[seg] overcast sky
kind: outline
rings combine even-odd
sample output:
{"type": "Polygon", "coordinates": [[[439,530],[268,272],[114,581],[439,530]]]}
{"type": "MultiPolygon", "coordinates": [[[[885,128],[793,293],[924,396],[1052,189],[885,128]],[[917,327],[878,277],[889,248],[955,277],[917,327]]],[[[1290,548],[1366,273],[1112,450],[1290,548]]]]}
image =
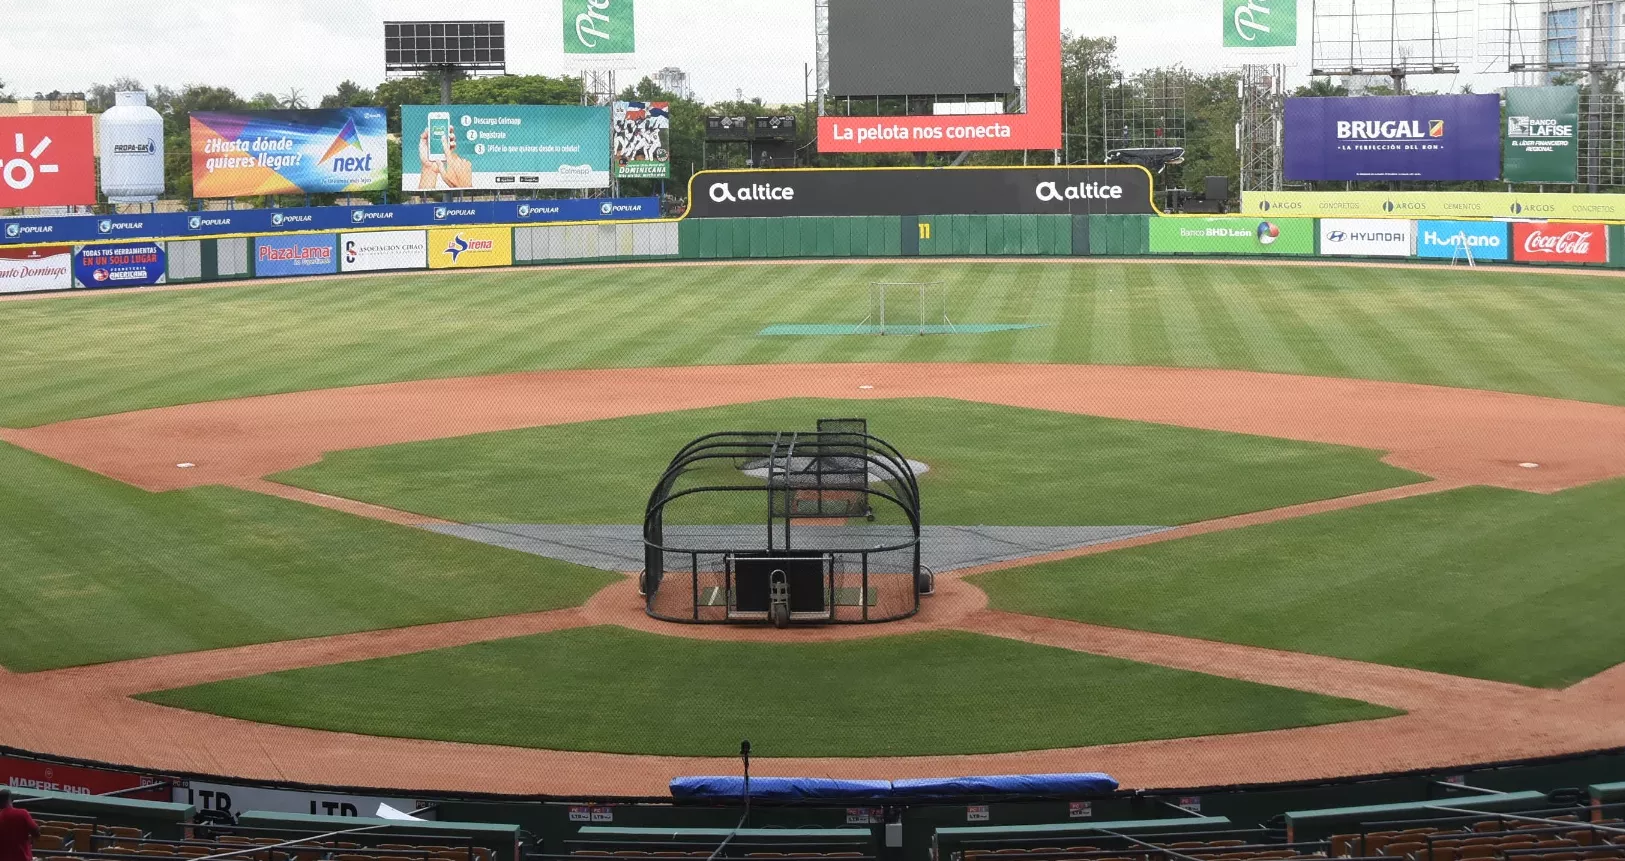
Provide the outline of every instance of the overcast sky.
{"type": "MultiPolygon", "coordinates": [[[[382,79],[382,24],[383,20],[498,19],[508,22],[510,73],[578,73],[580,63],[563,55],[560,0],[481,0],[457,4],[427,0],[278,0],[272,4],[247,0],[71,0],[71,15],[55,4],[11,2],[0,16],[0,78],[18,95],[51,90],[75,91],[125,75],[149,84],[205,83],[229,86],[244,95],[299,89],[312,104],[347,77],[369,87],[382,79]]],[[[759,95],[771,102],[800,101],[804,90],[803,63],[813,62],[813,0],[642,0],[637,5],[637,66],[618,71],[623,85],[666,65],[688,70],[697,96],[706,100],[759,95]]],[[[1205,72],[1242,62],[1220,50],[1220,0],[1063,0],[1063,27],[1085,35],[1118,37],[1123,65],[1134,68],[1180,63],[1205,72]]],[[[1439,77],[1416,80],[1419,89],[1443,89],[1466,82],[1439,77]]],[[[1302,77],[1309,57],[1306,46],[1287,60],[1301,64],[1294,77],[1302,77]]]]}

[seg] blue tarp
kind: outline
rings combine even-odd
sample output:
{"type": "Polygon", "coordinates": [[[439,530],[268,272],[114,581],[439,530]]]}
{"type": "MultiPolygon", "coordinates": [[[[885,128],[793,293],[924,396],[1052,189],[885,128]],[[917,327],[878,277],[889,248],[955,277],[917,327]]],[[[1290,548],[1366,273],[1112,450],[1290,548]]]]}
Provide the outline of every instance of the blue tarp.
{"type": "MultiPolygon", "coordinates": [[[[1094,795],[1116,791],[1119,782],[1101,772],[1039,775],[998,775],[974,777],[893,780],[839,780],[823,778],[758,778],[750,781],[751,798],[769,800],[851,800],[898,799],[1023,794],[1046,795],[1094,795]]],[[[743,778],[734,776],[675,777],[669,785],[672,797],[686,799],[740,799],[745,791],[743,778]]]]}

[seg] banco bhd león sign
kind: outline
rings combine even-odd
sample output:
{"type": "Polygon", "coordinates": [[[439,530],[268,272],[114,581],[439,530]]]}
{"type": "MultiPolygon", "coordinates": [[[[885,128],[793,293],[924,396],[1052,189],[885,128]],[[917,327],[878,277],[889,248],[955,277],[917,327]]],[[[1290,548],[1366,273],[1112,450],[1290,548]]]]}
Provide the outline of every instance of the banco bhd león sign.
{"type": "Polygon", "coordinates": [[[973,214],[1153,214],[1150,174],[1140,167],[1102,167],[986,168],[912,168],[704,171],[694,175],[690,184],[689,218],[801,216],[903,216],[973,214]]]}

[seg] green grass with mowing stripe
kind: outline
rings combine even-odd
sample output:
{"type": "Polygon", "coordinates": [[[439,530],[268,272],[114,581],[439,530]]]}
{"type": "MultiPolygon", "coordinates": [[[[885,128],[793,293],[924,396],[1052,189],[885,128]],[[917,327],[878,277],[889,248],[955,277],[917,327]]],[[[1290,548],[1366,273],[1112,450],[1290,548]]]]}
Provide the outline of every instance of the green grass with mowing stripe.
{"type": "MultiPolygon", "coordinates": [[[[718,430],[812,430],[820,417],[864,416],[872,432],[931,469],[920,478],[923,518],[930,525],[1172,525],[1362,492],[1421,480],[1419,475],[1380,463],[1380,452],[943,399],[860,401],[784,400],[487,434],[334,453],[318,464],[278,475],[280,482],[465,523],[641,523],[648,495],[672,456],[688,441],[718,430]]],[[[668,513],[668,523],[753,523],[765,518],[765,493],[713,493],[680,498],[668,513]]],[[[761,483],[720,462],[703,474],[684,477],[682,486],[761,483]]],[[[903,522],[894,505],[876,502],[877,513],[885,522],[903,522]]]]}
{"type": "Polygon", "coordinates": [[[1219,367],[1443,384],[1625,404],[1625,327],[1625,281],[1513,269],[1467,271],[1165,263],[948,263],[909,261],[845,264],[503,270],[484,273],[410,274],[4,303],[0,316],[0,425],[17,426],[180,403],[375,382],[558,368],[830,361],[1036,362],[1219,367]],[[757,337],[772,324],[859,323],[868,311],[867,283],[874,281],[945,280],[953,320],[1044,325],[1025,331],[937,337],[757,337]]]}
{"type": "Polygon", "coordinates": [[[606,573],[252,493],[220,488],[153,494],[0,443],[0,631],[0,665],[18,672],[163,654],[573,606],[616,578],[606,573]]]}
{"type": "Polygon", "coordinates": [[[1471,488],[976,577],[997,609],[1215,640],[1320,654],[1544,687],[1564,687],[1625,660],[1625,533],[1618,514],[1625,510],[1625,481],[1612,481],[1546,496],[1488,488],[1471,488]]]}
{"type": "Polygon", "coordinates": [[[569,750],[670,755],[725,755],[747,737],[761,756],[867,756],[990,753],[1265,730],[1391,716],[1398,712],[1368,704],[971,634],[945,632],[837,643],[805,644],[715,642],[667,638],[615,628],[587,628],[361,662],[304,669],[143,695],[150,702],[251,720],[363,734],[569,750]]]}

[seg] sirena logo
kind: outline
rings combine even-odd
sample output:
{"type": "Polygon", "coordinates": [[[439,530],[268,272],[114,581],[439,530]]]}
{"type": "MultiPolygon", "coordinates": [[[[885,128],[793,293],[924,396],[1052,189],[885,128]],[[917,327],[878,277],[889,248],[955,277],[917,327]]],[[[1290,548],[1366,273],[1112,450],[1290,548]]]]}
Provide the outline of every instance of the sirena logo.
{"type": "Polygon", "coordinates": [[[730,202],[793,201],[795,196],[795,188],[788,186],[775,186],[770,183],[757,183],[736,188],[726,182],[716,182],[711,185],[708,193],[711,200],[716,203],[730,202]]]}

